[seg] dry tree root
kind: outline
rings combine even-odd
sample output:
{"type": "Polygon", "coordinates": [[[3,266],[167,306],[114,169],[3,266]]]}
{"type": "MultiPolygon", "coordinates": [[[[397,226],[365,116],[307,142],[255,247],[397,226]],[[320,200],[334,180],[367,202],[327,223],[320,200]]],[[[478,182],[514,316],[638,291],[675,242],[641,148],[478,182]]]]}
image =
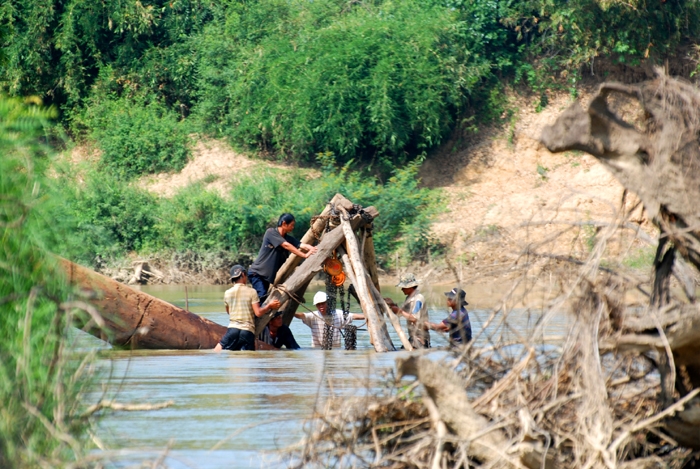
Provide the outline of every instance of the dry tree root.
{"type": "Polygon", "coordinates": [[[330,400],[309,424],[306,439],[291,455],[296,467],[481,468],[697,468],[700,443],[700,314],[691,280],[700,266],[700,98],[696,87],[659,74],[656,80],[635,86],[604,83],[586,110],[576,103],[543,133],[543,142],[552,151],[579,149],[591,153],[615,174],[628,191],[635,192],[661,232],[651,277],[643,280],[606,256],[607,243],[630,225],[622,209],[600,223],[595,245],[584,256],[563,255],[547,247],[558,235],[524,246],[513,266],[522,273],[500,307],[495,309],[477,332],[473,343],[440,359],[430,352],[403,356],[397,360],[396,377],[416,377],[411,384],[398,380],[354,402],[330,400]],[[610,100],[617,96],[637,101],[645,118],[635,125],[624,121],[609,108],[610,100]],[[566,337],[554,344],[544,336],[551,319],[567,315],[566,337]],[[557,279],[548,285],[550,294],[541,304],[528,303],[528,294],[548,277],[557,279]],[[508,321],[529,314],[536,319],[528,332],[514,331],[508,321]],[[630,301],[627,292],[641,292],[649,299],[646,307],[630,301]],[[506,306],[521,302],[532,305],[530,309],[513,310],[506,306]],[[677,279],[680,289],[671,288],[677,279]]]}

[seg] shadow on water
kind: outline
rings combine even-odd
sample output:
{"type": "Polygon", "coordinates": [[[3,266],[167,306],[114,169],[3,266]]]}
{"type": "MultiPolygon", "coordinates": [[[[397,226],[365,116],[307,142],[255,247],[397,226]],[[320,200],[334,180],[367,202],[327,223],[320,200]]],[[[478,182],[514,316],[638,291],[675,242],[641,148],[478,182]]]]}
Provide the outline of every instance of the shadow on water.
{"type": "MultiPolygon", "coordinates": [[[[166,461],[169,467],[181,468],[258,467],[284,467],[285,463],[276,458],[275,451],[299,442],[304,434],[303,421],[311,417],[319,401],[331,395],[352,396],[377,390],[383,380],[388,379],[398,353],[376,354],[369,343],[367,331],[358,332],[358,350],[349,352],[342,350],[325,351],[310,349],[311,339],[309,328],[296,319],[290,326],[302,349],[294,351],[226,352],[218,354],[211,351],[107,351],[99,363],[104,371],[107,396],[95,395],[95,399],[106,398],[125,403],[156,404],[169,401],[174,403],[165,409],[110,413],[101,420],[98,437],[110,448],[129,448],[129,455],[121,454],[116,467],[129,465],[147,456],[152,457],[167,450],[166,461]]],[[[492,345],[485,337],[514,342],[530,331],[539,319],[538,314],[526,310],[510,312],[507,323],[495,318],[481,334],[492,311],[479,308],[480,298],[469,295],[470,317],[477,348],[492,345]]],[[[224,325],[229,321],[223,309],[224,286],[188,286],[188,302],[190,311],[224,325]]],[[[432,323],[441,321],[448,314],[442,288],[424,290],[432,323]]],[[[146,292],[179,306],[185,307],[184,287],[159,286],[144,288],[146,292]]],[[[567,323],[563,316],[551,322],[545,333],[551,335],[563,335],[567,323]]],[[[404,298],[397,288],[383,287],[383,293],[398,302],[404,298]]],[[[433,346],[444,347],[448,343],[443,335],[431,332],[433,346]]],[[[550,341],[543,338],[542,347],[552,347],[550,341]]],[[[396,345],[401,343],[392,331],[392,339],[396,345]]],[[[350,310],[360,312],[354,300],[350,310]]],[[[521,350],[515,345],[511,352],[516,355],[521,350]]]]}

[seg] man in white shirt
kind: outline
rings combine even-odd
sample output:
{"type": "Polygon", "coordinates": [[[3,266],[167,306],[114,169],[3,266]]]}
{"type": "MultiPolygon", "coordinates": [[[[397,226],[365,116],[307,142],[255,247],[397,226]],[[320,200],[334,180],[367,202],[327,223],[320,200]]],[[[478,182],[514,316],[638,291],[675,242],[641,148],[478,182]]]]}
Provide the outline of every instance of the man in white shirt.
{"type": "Polygon", "coordinates": [[[343,311],[337,308],[333,313],[327,312],[327,295],[324,291],[319,291],[314,295],[313,302],[317,309],[315,312],[303,313],[295,313],[295,317],[311,328],[312,334],[312,348],[324,348],[324,344],[330,341],[330,337],[332,334],[332,348],[341,348],[341,330],[346,326],[352,323],[353,320],[365,320],[364,315],[351,313],[345,319],[343,316],[343,311]]]}

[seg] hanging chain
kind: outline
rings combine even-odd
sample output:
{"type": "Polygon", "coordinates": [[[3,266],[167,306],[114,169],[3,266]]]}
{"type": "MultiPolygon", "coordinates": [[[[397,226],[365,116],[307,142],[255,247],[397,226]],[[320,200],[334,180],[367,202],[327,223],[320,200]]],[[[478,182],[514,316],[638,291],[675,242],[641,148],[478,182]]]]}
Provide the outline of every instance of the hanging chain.
{"type": "Polygon", "coordinates": [[[324,319],[323,348],[325,350],[331,350],[333,346],[333,342],[334,331],[333,325],[336,306],[336,288],[332,281],[332,277],[326,273],[326,289],[327,297],[326,314],[323,319],[324,319]]]}
{"type": "MultiPolygon", "coordinates": [[[[326,273],[326,291],[327,295],[326,314],[324,317],[324,327],[322,349],[325,350],[331,350],[333,347],[333,340],[334,332],[333,327],[336,305],[336,287],[332,281],[332,276],[326,273]]],[[[330,223],[326,223],[326,232],[330,232],[330,223]]],[[[334,215],[335,209],[332,205],[331,208],[331,216],[334,215]]]]}
{"type": "MultiPolygon", "coordinates": [[[[344,341],[346,350],[356,350],[357,346],[357,327],[350,323],[344,327],[344,341]]],[[[341,304],[343,311],[344,322],[346,322],[349,315],[350,303],[350,292],[348,288],[347,300],[344,299],[344,286],[340,286],[340,292],[341,304]]]]}

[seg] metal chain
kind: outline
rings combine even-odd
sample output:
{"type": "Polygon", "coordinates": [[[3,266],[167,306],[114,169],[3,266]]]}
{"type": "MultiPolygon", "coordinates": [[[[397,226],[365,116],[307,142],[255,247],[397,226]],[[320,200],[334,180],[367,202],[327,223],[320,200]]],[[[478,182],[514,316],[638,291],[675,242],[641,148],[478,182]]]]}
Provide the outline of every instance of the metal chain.
{"type": "MultiPolygon", "coordinates": [[[[356,350],[357,346],[357,327],[352,324],[347,324],[344,328],[343,338],[344,337],[345,350],[356,350]]],[[[343,310],[344,323],[346,322],[349,315],[350,303],[350,292],[348,288],[347,300],[344,299],[344,286],[340,286],[340,290],[341,306],[343,310]]]]}
{"type": "MultiPolygon", "coordinates": [[[[326,292],[327,296],[326,313],[324,320],[324,327],[322,349],[327,350],[331,350],[333,346],[333,340],[334,332],[333,327],[336,305],[336,288],[332,281],[332,276],[326,273],[326,292]]],[[[326,232],[330,231],[330,223],[326,223],[326,232]]],[[[335,210],[333,205],[331,208],[331,215],[335,210]]]]}
{"type": "Polygon", "coordinates": [[[332,277],[328,274],[326,274],[326,289],[327,297],[326,314],[324,318],[325,326],[324,324],[323,343],[323,350],[331,350],[333,346],[333,340],[334,332],[333,327],[336,305],[336,286],[331,282],[332,277]]]}

